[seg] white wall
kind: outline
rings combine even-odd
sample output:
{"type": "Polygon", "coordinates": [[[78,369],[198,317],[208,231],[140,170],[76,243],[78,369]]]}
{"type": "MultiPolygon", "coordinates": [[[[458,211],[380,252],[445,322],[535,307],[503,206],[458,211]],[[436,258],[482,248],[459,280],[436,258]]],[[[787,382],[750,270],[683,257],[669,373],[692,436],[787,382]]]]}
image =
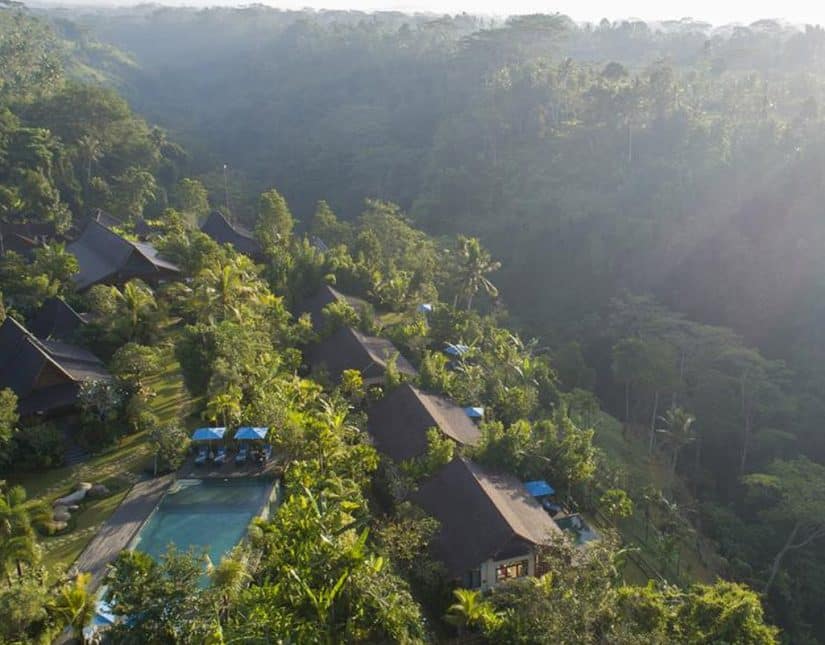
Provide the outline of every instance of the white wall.
{"type": "Polygon", "coordinates": [[[528,576],[535,576],[535,566],[536,562],[534,549],[530,551],[522,555],[504,560],[495,561],[491,559],[484,562],[480,565],[481,577],[481,584],[480,589],[484,591],[496,586],[496,571],[498,567],[507,564],[516,563],[526,559],[528,562],[528,576]]]}

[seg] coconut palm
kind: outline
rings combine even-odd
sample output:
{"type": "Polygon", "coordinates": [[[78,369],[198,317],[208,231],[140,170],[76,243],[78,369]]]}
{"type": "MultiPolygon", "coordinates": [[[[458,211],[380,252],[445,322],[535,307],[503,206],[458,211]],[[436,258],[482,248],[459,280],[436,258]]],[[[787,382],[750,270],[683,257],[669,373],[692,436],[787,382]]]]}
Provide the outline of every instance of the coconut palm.
{"type": "Polygon", "coordinates": [[[685,446],[695,440],[696,436],[693,427],[695,420],[693,416],[680,407],[672,407],[659,419],[666,427],[656,430],[666,436],[671,448],[670,464],[671,472],[671,476],[675,475],[679,454],[685,446]]]}
{"type": "Polygon", "coordinates": [[[256,288],[256,276],[244,264],[242,260],[239,259],[219,267],[205,269],[198,277],[198,283],[195,289],[195,300],[194,307],[200,319],[213,323],[217,320],[233,320],[241,323],[245,316],[245,308],[259,300],[259,294],[256,288]]]}
{"type": "Polygon", "coordinates": [[[236,422],[241,416],[241,403],[243,396],[242,391],[236,386],[230,385],[226,391],[217,394],[208,401],[204,415],[209,420],[216,422],[221,419],[224,427],[228,427],[228,421],[236,422]]]}
{"type": "Polygon", "coordinates": [[[477,238],[471,238],[459,237],[459,270],[458,279],[459,292],[456,296],[456,305],[459,293],[466,299],[466,310],[471,309],[474,297],[481,288],[492,298],[497,298],[498,290],[495,286],[486,276],[500,268],[502,263],[493,260],[489,252],[483,247],[477,238]]]}
{"type": "Polygon", "coordinates": [[[81,573],[72,581],[62,587],[53,601],[51,609],[53,614],[62,622],[70,628],[76,637],[80,639],[81,643],[85,643],[84,628],[94,616],[96,607],[95,594],[90,590],[91,574],[87,573],[81,573]]]}
{"type": "Polygon", "coordinates": [[[157,304],[151,289],[139,280],[132,280],[125,284],[121,290],[113,287],[113,291],[121,314],[120,319],[125,328],[124,333],[129,341],[133,340],[138,333],[139,328],[144,324],[151,312],[157,309],[157,304]]]}
{"type": "Polygon", "coordinates": [[[18,576],[22,576],[22,563],[34,564],[38,559],[39,551],[32,523],[50,519],[51,515],[47,506],[39,500],[29,500],[22,486],[7,487],[5,482],[0,481],[0,569],[8,578],[12,569],[16,568],[18,576]]]}
{"type": "Polygon", "coordinates": [[[242,547],[236,547],[231,553],[223,557],[217,566],[209,563],[208,571],[211,583],[211,590],[214,594],[218,613],[221,619],[226,620],[231,607],[251,578],[249,571],[249,555],[242,547]]]}
{"type": "Polygon", "coordinates": [[[103,155],[103,150],[101,142],[95,137],[87,134],[79,138],[76,145],[77,145],[78,154],[82,160],[85,166],[85,181],[84,190],[87,192],[91,181],[93,164],[101,159],[103,155]]]}
{"type": "Polygon", "coordinates": [[[321,472],[325,473],[329,470],[335,470],[333,466],[348,455],[345,445],[348,439],[354,436],[359,432],[357,428],[349,422],[349,406],[345,401],[320,399],[321,410],[316,416],[315,422],[307,424],[307,432],[308,444],[312,446],[321,472]]]}

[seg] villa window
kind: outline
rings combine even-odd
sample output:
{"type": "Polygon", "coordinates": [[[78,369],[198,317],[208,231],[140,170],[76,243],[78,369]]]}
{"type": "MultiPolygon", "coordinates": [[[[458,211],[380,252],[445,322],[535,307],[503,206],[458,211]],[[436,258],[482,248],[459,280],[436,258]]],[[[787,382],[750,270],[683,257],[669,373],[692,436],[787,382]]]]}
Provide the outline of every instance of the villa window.
{"type": "Polygon", "coordinates": [[[523,577],[528,575],[528,560],[524,560],[512,562],[503,564],[497,567],[496,572],[496,583],[509,579],[523,577]]]}
{"type": "Polygon", "coordinates": [[[477,589],[481,587],[481,568],[475,568],[467,573],[464,578],[464,584],[466,588],[473,589],[477,589]]]}

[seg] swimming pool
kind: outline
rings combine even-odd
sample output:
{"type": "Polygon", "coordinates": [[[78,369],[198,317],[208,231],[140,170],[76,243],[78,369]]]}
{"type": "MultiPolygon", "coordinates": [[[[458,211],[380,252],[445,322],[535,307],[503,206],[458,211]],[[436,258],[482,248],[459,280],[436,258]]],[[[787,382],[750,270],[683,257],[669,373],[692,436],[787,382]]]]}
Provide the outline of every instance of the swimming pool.
{"type": "Polygon", "coordinates": [[[157,558],[165,554],[170,543],[182,550],[192,547],[206,552],[216,565],[224,555],[243,539],[252,518],[268,511],[269,504],[277,495],[277,484],[270,480],[257,479],[201,480],[190,479],[175,482],[135,537],[131,547],[157,558]]]}

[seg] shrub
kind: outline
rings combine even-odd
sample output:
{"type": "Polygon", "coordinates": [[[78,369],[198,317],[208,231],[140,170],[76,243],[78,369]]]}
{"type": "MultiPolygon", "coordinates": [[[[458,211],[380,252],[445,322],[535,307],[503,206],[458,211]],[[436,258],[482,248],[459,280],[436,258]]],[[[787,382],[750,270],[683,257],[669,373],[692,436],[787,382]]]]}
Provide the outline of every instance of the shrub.
{"type": "Polygon", "coordinates": [[[24,428],[16,433],[13,442],[13,463],[15,468],[21,470],[35,470],[60,466],[64,460],[64,444],[62,434],[50,423],[44,423],[24,428]]]}

